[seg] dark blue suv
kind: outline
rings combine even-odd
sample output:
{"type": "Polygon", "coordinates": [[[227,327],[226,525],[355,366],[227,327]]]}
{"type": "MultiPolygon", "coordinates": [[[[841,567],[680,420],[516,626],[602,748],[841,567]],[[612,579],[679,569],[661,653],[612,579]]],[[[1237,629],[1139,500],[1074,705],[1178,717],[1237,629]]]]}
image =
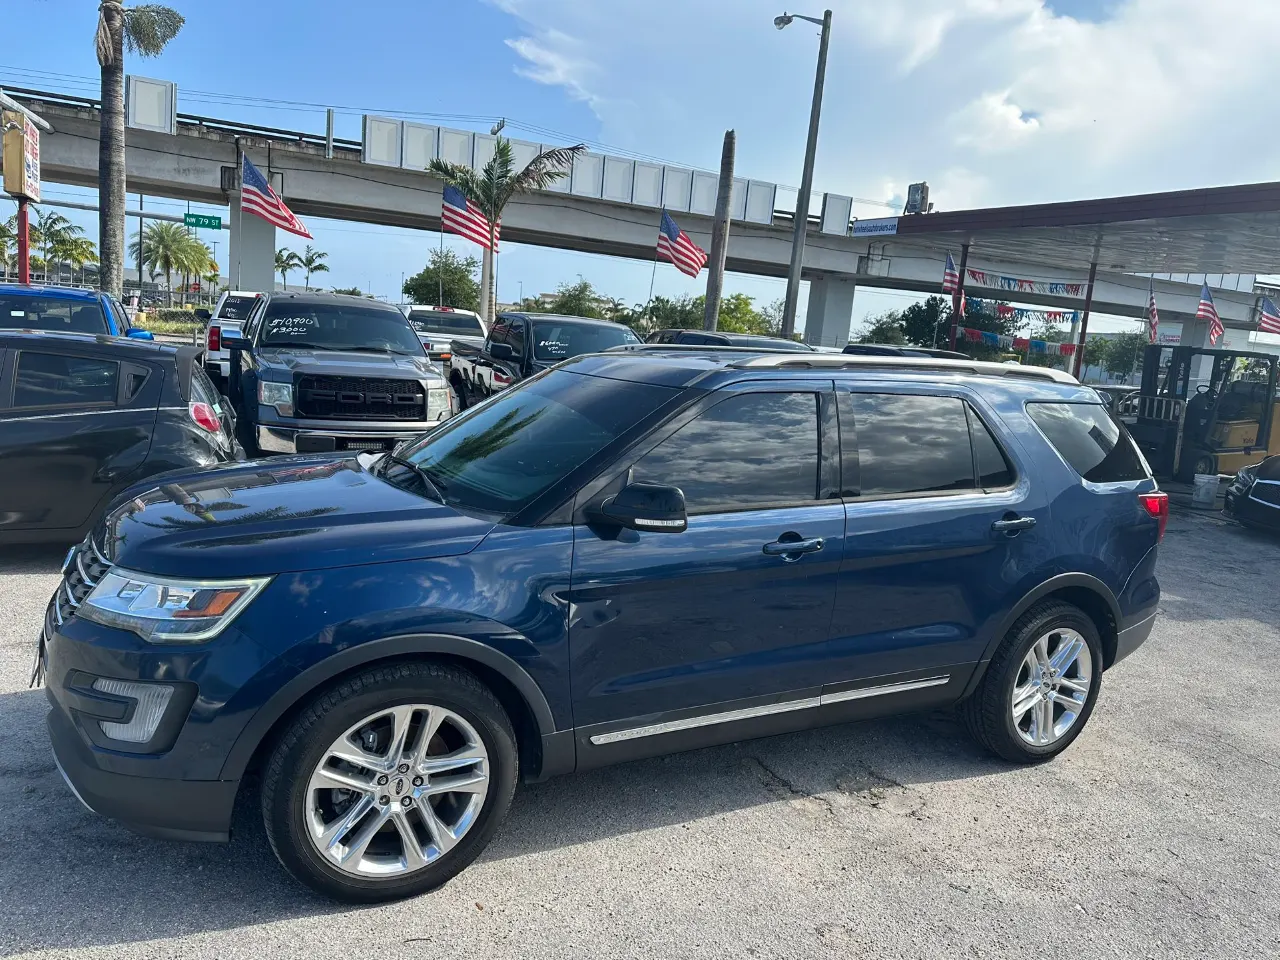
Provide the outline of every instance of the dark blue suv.
{"type": "Polygon", "coordinates": [[[390,452],[299,456],[206,470],[129,490],[65,563],[65,576],[49,606],[35,667],[53,704],[47,722],[59,768],[85,805],[153,836],[225,841],[235,798],[248,771],[261,771],[261,811],[278,857],[299,880],[342,900],[371,902],[439,886],[478,855],[505,816],[517,783],[630,759],[893,713],[956,705],[978,742],[1010,761],[1037,762],[1061,752],[1081,731],[1096,703],[1103,674],[1150,634],[1159,596],[1154,567],[1168,507],[1133,443],[1092,391],[1059,372],[971,362],[646,346],[570,359],[390,452]]]}

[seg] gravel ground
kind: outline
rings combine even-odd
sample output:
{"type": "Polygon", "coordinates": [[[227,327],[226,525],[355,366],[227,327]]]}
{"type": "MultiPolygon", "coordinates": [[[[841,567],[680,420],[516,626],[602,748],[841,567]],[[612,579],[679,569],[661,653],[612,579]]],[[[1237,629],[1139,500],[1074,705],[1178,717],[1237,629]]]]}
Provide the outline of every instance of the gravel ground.
{"type": "Polygon", "coordinates": [[[1105,678],[1101,700],[1087,730],[1062,758],[1037,768],[1014,768],[975,750],[948,713],[863,723],[640,762],[521,789],[503,833],[476,864],[442,890],[412,901],[364,910],[337,907],[298,888],[278,869],[250,804],[241,805],[235,841],[226,847],[145,840],[80,808],[63,785],[49,757],[43,692],[25,690],[32,638],[56,580],[59,551],[7,551],[0,561],[0,812],[0,954],[123,957],[484,957],[1063,957],[1247,957],[1280,955],[1280,872],[1277,868],[1280,722],[1274,683],[1280,665],[1280,543],[1205,515],[1174,517],[1162,552],[1163,614],[1149,643],[1105,678]]]}

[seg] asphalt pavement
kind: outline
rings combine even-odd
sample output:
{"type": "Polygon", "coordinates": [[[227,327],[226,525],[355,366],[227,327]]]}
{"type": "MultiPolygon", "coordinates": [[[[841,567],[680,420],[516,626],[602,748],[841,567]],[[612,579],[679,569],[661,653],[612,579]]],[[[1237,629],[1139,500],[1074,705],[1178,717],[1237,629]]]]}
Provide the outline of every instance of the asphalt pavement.
{"type": "Polygon", "coordinates": [[[1017,768],[980,753],[948,712],[848,725],[619,766],[520,789],[506,827],[480,860],[445,888],[415,900],[361,910],[336,906],[299,888],[278,867],[266,843],[252,797],[242,803],[232,844],[212,846],[145,840],[84,810],[66,790],[50,759],[43,692],[26,690],[32,641],[55,583],[61,550],[3,550],[0,564],[0,955],[255,958],[762,957],[1242,958],[1280,955],[1280,824],[1280,723],[1275,678],[1280,675],[1280,540],[1251,533],[1210,515],[1182,513],[1172,519],[1161,555],[1162,612],[1150,641],[1104,678],[1101,700],[1085,732],[1063,756],[1041,767],[1017,768]]]}

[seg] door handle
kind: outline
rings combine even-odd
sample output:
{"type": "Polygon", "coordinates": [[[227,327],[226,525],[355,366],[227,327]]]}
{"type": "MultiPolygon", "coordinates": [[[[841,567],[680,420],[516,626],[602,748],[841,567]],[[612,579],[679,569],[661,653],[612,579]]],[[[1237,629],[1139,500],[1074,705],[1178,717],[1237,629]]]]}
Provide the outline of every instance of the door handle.
{"type": "Polygon", "coordinates": [[[811,538],[807,539],[781,540],[765,544],[762,549],[764,554],[768,556],[782,556],[785,560],[792,561],[798,559],[801,555],[822,550],[824,545],[824,538],[811,538]]]}
{"type": "Polygon", "coordinates": [[[1008,516],[992,523],[992,530],[998,533],[1002,533],[1008,537],[1012,537],[1024,530],[1033,528],[1037,522],[1035,517],[1026,517],[1008,516]]]}

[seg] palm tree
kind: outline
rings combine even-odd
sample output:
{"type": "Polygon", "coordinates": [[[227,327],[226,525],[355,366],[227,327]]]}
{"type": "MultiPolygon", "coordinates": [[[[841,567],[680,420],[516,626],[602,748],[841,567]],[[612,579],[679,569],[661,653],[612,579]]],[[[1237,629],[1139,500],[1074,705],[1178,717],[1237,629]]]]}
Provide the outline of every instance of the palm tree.
{"type": "Polygon", "coordinates": [[[127,9],[117,0],[103,0],[99,7],[99,18],[95,38],[96,55],[101,69],[101,96],[99,162],[99,233],[101,264],[99,284],[104,291],[117,297],[123,296],[126,191],[125,170],[124,76],[124,49],[144,57],[157,57],[181,29],[185,21],[179,13],[163,5],[147,4],[127,9]]]}
{"type": "Polygon", "coordinates": [[[275,260],[275,271],[281,275],[283,287],[287,292],[287,274],[292,271],[303,267],[303,262],[296,252],[281,247],[276,253],[275,260]]]}
{"type": "MultiPolygon", "coordinates": [[[[497,225],[508,202],[517,194],[545,188],[567,175],[574,158],[586,149],[583,144],[565,148],[556,148],[541,152],[520,171],[516,171],[510,142],[499,135],[496,141],[493,156],[481,171],[435,158],[428,170],[447,184],[455,187],[480,208],[489,225],[489,248],[493,250],[497,225]]],[[[485,295],[486,317],[492,319],[496,314],[495,270],[490,269],[485,295]]]]}
{"type": "Polygon", "coordinates": [[[60,261],[68,264],[72,271],[72,281],[75,282],[75,271],[80,270],[80,283],[84,282],[84,271],[87,264],[97,264],[99,260],[95,244],[89,238],[80,236],[66,239],[59,244],[56,248],[60,261]]]}
{"type": "Polygon", "coordinates": [[[307,245],[303,255],[300,259],[299,264],[306,274],[306,290],[310,289],[309,284],[311,276],[315,273],[329,272],[329,266],[323,262],[327,257],[327,253],[315,250],[311,245],[307,245]]]}
{"type": "Polygon", "coordinates": [[[192,265],[192,237],[181,224],[153,220],[140,234],[135,234],[129,248],[129,256],[136,260],[140,251],[142,262],[154,276],[158,273],[164,273],[166,283],[168,304],[173,304],[172,275],[175,271],[182,272],[192,265]]]}
{"type": "Polygon", "coordinates": [[[66,259],[65,254],[70,243],[82,235],[84,231],[64,216],[53,211],[46,212],[36,211],[36,222],[46,265],[46,282],[62,280],[60,268],[57,277],[49,277],[54,264],[61,265],[66,259]]]}
{"type": "MultiPolygon", "coordinates": [[[[42,263],[34,252],[42,247],[44,239],[38,218],[30,223],[28,232],[29,238],[29,266],[34,267],[42,263]]],[[[0,234],[6,234],[12,238],[10,242],[16,244],[18,234],[17,215],[15,212],[4,224],[0,234]]],[[[6,256],[6,274],[8,260],[6,256]]]]}
{"type": "Polygon", "coordinates": [[[16,243],[16,231],[12,229],[7,221],[0,221],[0,264],[3,270],[2,277],[7,281],[9,273],[9,265],[11,257],[11,250],[16,243]]]}

